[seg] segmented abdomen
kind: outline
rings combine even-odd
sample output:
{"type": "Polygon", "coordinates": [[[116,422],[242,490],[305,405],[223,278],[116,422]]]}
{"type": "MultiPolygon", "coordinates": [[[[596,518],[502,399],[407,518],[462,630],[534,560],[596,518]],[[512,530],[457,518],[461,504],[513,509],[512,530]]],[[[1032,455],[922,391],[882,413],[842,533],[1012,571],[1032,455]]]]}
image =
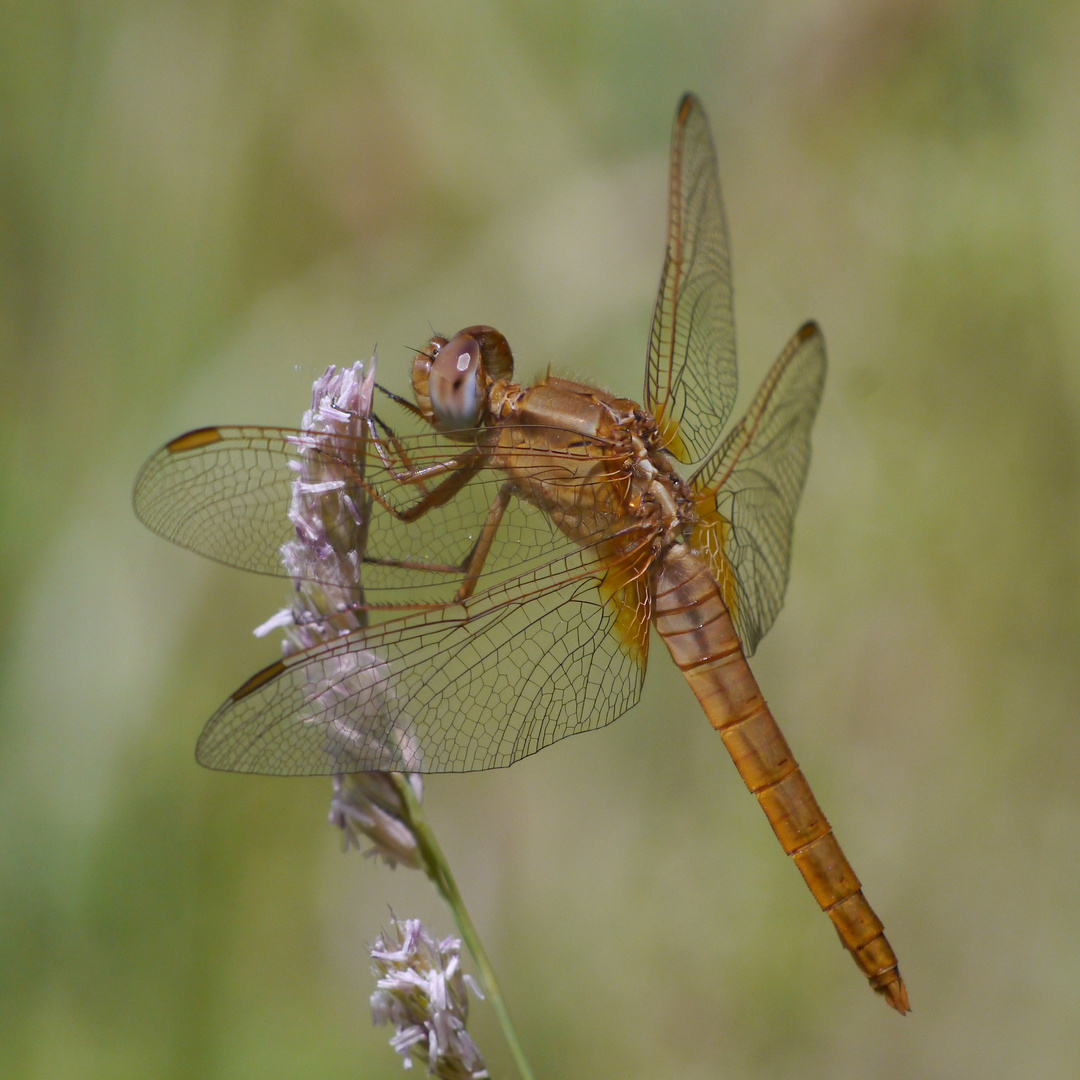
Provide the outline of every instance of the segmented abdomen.
{"type": "Polygon", "coordinates": [[[874,988],[900,1013],[908,1012],[908,1000],[895,955],[884,934],[882,924],[865,899],[859,881],[846,858],[765,701],[745,657],[719,589],[705,565],[689,548],[677,544],[660,561],[655,571],[653,619],[657,628],[713,725],[718,730],[744,782],[758,800],[785,851],[793,858],[817,902],[832,920],[843,943],[874,988]]]}

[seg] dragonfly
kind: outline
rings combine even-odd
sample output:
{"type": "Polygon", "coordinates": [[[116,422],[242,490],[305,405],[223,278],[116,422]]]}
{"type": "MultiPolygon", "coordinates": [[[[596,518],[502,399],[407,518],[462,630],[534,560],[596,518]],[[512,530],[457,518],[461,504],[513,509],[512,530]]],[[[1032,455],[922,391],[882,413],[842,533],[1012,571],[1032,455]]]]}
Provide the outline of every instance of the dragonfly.
{"type": "MultiPolygon", "coordinates": [[[[896,955],[761,692],[747,661],[780,611],[788,578],[794,520],[810,459],[810,436],[827,370],[823,335],[814,322],[804,324],[781,352],[743,417],[723,433],[736,396],[737,374],[729,248],[715,150],[703,106],[689,93],[678,106],[672,136],[666,254],[648,342],[643,403],[549,374],[527,387],[513,381],[513,355],[505,337],[490,326],[469,326],[451,337],[434,336],[412,365],[413,402],[390,395],[418,420],[419,433],[398,434],[374,417],[357,418],[356,433],[316,438],[307,431],[245,426],[199,428],[167,443],[144,466],[135,485],[134,510],[150,530],[209,558],[255,572],[288,577],[280,552],[297,534],[288,512],[302,462],[319,456],[352,514],[363,512],[363,548],[347,554],[363,572],[362,615],[248,678],[210,718],[197,744],[197,759],[209,768],[273,775],[331,775],[367,771],[455,772],[505,767],[562,738],[609,724],[639,701],[654,626],[780,841],[872,988],[902,1015],[910,1009],[896,955]]],[[[308,588],[338,581],[337,553],[304,568],[308,588]]]]}

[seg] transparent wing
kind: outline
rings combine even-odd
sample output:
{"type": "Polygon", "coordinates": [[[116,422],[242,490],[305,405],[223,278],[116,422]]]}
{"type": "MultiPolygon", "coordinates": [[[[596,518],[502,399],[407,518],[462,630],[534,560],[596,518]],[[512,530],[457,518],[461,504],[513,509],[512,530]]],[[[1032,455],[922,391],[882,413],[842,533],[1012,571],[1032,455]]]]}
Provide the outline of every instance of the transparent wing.
{"type": "Polygon", "coordinates": [[[716,443],[734,402],[737,384],[731,281],[727,237],[716,158],[706,115],[698,99],[689,93],[682,99],[673,128],[670,172],[668,237],[664,266],[651,329],[644,394],[646,406],[659,421],[666,447],[683,463],[700,461],[716,443]]]}
{"type": "Polygon", "coordinates": [[[750,656],[773,622],[782,605],[789,569],[794,519],[810,459],[810,433],[822,393],[826,364],[824,340],[815,323],[805,323],[778,358],[747,412],[692,480],[699,519],[691,543],[709,559],[715,578],[721,586],[745,652],[750,656]]]}
{"type": "MultiPolygon", "coordinates": [[[[366,522],[362,575],[364,591],[372,604],[444,602],[453,596],[484,522],[505,481],[505,475],[483,468],[471,470],[461,490],[413,521],[401,521],[391,510],[405,511],[447,478],[439,475],[420,484],[399,482],[384,464],[372,440],[322,434],[316,440],[297,430],[253,427],[215,427],[192,432],[168,443],[145,464],[135,485],[135,514],[154,532],[179,545],[227,565],[279,577],[291,576],[282,564],[282,547],[297,537],[296,495],[301,465],[312,475],[311,452],[320,455],[318,476],[334,476],[331,490],[317,493],[319,521],[333,542],[333,518],[351,524],[350,515],[362,514],[366,522]]],[[[530,566],[548,561],[576,547],[542,512],[519,499],[510,500],[478,584],[480,589],[530,566]]],[[[534,451],[525,450],[533,479],[545,480],[570,514],[587,485],[602,484],[608,478],[595,452],[602,449],[579,438],[570,449],[558,449],[566,434],[559,431],[556,448],[544,453],[542,466],[534,451]],[[582,476],[581,455],[601,465],[582,476]]],[[[395,466],[425,469],[467,454],[479,444],[452,443],[434,432],[395,440],[395,466]]],[[[328,549],[325,563],[305,562],[305,579],[336,585],[339,580],[338,560],[351,554],[328,549]]],[[[528,443],[535,444],[540,429],[529,429],[528,443]]],[[[477,439],[491,437],[487,429],[477,439]]]]}
{"type": "Polygon", "coordinates": [[[134,512],[140,521],[159,536],[224,564],[274,576],[287,576],[281,562],[281,546],[295,536],[295,527],[288,517],[299,463],[298,430],[252,427],[210,427],[189,432],[167,443],[144,464],[137,478],[133,495],[134,512]]]}
{"type": "Polygon", "coordinates": [[[615,596],[603,584],[614,575],[621,582],[627,568],[647,566],[648,537],[623,537],[614,562],[606,544],[586,547],[480,594],[467,603],[391,620],[273,664],[247,682],[209,720],[198,742],[197,759],[210,768],[275,775],[315,775],[380,770],[433,772],[466,771],[506,766],[563,737],[606,725],[637,703],[647,659],[626,635],[631,622],[647,636],[650,610],[645,573],[637,573],[615,596]],[[608,573],[596,572],[606,560],[608,573]]]}

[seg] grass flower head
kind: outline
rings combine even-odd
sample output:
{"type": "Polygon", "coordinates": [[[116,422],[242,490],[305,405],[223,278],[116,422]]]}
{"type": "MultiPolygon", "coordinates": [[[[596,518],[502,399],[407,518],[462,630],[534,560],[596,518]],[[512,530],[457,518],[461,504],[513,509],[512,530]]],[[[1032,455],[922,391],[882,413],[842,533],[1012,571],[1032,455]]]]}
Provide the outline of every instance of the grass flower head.
{"type": "Polygon", "coordinates": [[[484,997],[475,981],[461,971],[459,938],[448,937],[436,944],[418,920],[391,920],[390,930],[378,938],[370,950],[378,986],[370,999],[375,1025],[393,1024],[395,1031],[390,1044],[402,1056],[405,1069],[411,1068],[414,1060],[424,1063],[429,1074],[448,1080],[480,1080],[489,1076],[479,1051],[466,1029],[469,1005],[468,990],[484,997]]]}

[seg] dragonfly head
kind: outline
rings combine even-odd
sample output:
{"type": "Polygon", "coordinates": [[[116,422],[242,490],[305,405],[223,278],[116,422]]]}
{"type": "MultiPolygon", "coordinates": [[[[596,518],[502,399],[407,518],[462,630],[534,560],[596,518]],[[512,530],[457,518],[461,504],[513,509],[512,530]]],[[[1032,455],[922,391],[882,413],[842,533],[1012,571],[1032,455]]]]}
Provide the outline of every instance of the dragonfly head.
{"type": "Polygon", "coordinates": [[[462,330],[449,340],[440,336],[433,337],[425,350],[418,355],[413,367],[412,380],[417,404],[423,417],[438,430],[450,434],[475,428],[482,422],[487,402],[488,389],[495,381],[512,378],[514,361],[505,337],[491,327],[476,325],[462,330]]]}

